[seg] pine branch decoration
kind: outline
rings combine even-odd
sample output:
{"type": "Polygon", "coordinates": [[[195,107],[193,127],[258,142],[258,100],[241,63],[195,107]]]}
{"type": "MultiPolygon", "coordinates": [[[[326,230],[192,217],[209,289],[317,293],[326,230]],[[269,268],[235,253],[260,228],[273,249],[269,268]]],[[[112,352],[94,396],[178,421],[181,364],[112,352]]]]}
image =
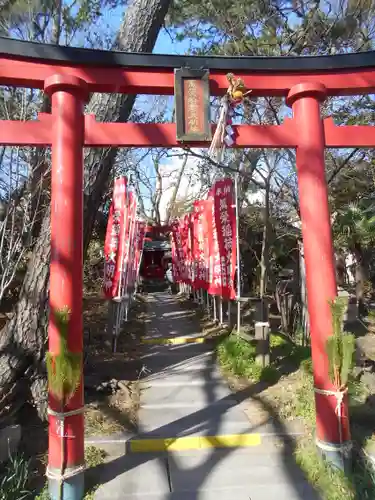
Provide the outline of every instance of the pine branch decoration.
{"type": "Polygon", "coordinates": [[[82,354],[69,352],[68,345],[68,328],[71,317],[71,311],[66,307],[55,312],[55,319],[57,328],[60,335],[60,350],[58,354],[47,353],[46,358],[49,386],[50,389],[55,398],[65,404],[70,400],[77,390],[80,382],[82,365],[82,354]]]}
{"type": "Polygon", "coordinates": [[[332,321],[333,335],[327,339],[326,345],[326,349],[329,365],[329,376],[331,381],[337,390],[341,390],[347,386],[348,380],[353,364],[353,358],[355,347],[355,339],[354,335],[343,331],[344,316],[348,305],[348,297],[336,297],[333,301],[329,301],[332,315],[332,321]]]}

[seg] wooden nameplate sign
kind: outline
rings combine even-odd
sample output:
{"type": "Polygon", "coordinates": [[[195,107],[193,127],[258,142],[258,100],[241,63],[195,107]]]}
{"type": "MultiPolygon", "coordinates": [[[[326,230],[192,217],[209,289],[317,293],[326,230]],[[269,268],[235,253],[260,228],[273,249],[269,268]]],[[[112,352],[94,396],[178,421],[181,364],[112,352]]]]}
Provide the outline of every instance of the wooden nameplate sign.
{"type": "Polygon", "coordinates": [[[202,141],[206,142],[212,139],[210,120],[210,102],[209,79],[209,70],[195,70],[188,68],[175,69],[175,109],[177,136],[177,140],[183,142],[194,141],[202,141]]]}

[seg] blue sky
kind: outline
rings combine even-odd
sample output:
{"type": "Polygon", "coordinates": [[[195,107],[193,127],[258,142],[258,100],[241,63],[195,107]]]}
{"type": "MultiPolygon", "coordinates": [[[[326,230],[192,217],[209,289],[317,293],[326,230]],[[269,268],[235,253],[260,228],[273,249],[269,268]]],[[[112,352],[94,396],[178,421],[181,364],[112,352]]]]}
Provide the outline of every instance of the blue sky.
{"type": "MultiPolygon", "coordinates": [[[[112,40],[118,30],[123,18],[124,12],[123,6],[106,11],[94,28],[98,30],[98,34],[103,36],[103,39],[108,38],[112,40]]],[[[171,37],[165,29],[161,29],[155,46],[153,52],[161,54],[176,54],[181,55],[187,53],[192,45],[190,40],[176,42],[171,39],[171,37]]],[[[155,173],[151,156],[147,156],[143,161],[142,169],[146,170],[150,178],[154,177],[155,173]]],[[[137,106],[139,109],[148,108],[145,96],[141,96],[137,106]]],[[[145,187],[140,186],[141,192],[144,196],[145,207],[150,208],[146,198],[150,194],[145,187]]],[[[87,44],[83,33],[76,41],[76,45],[87,44]]],[[[163,158],[162,163],[169,164],[173,168],[173,161],[177,159],[163,158]]]]}
{"type": "MultiPolygon", "coordinates": [[[[163,29],[162,29],[157,40],[156,45],[153,52],[161,54],[184,54],[190,49],[190,42],[189,40],[181,42],[172,42],[170,35],[163,29]]],[[[104,13],[100,19],[97,27],[100,29],[106,27],[106,29],[114,35],[118,30],[123,18],[125,10],[123,6],[120,6],[114,9],[109,9],[104,13]]]]}
{"type": "Polygon", "coordinates": [[[154,53],[165,54],[182,54],[187,53],[190,47],[190,40],[185,40],[181,42],[172,41],[171,38],[165,30],[162,30],[160,33],[155,46],[154,53]]]}

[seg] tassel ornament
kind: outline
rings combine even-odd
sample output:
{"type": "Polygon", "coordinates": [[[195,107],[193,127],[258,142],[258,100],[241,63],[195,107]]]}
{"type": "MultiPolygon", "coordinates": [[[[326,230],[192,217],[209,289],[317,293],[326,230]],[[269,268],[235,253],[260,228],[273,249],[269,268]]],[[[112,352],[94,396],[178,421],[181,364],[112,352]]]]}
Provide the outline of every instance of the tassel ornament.
{"type": "Polygon", "coordinates": [[[221,100],[220,114],[212,141],[208,151],[208,156],[218,163],[222,163],[224,152],[226,147],[233,147],[235,144],[235,132],[232,126],[232,118],[234,114],[234,107],[242,103],[244,99],[251,91],[246,89],[243,82],[240,78],[236,79],[232,73],[228,73],[227,78],[229,83],[228,90],[221,100]]]}

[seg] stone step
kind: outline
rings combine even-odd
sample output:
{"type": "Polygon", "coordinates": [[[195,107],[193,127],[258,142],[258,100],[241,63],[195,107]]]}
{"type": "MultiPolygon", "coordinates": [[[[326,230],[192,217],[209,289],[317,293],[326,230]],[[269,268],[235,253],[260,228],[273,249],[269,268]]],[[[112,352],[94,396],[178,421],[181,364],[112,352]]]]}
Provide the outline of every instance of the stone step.
{"type": "Polygon", "coordinates": [[[167,345],[163,344],[157,345],[147,345],[143,346],[143,351],[140,355],[141,359],[160,356],[172,356],[170,357],[179,356],[189,358],[201,355],[202,354],[213,355],[214,347],[212,342],[204,342],[202,343],[196,343],[174,344],[167,345]]]}
{"type": "Polygon", "coordinates": [[[196,422],[192,421],[187,425],[182,425],[181,422],[175,422],[157,427],[152,421],[149,425],[143,424],[138,431],[137,436],[139,439],[148,438],[164,438],[183,437],[188,436],[192,437],[201,436],[213,436],[222,435],[226,436],[230,435],[259,434],[266,436],[275,434],[276,432],[271,422],[265,423],[258,426],[252,426],[250,422],[242,419],[237,414],[229,419],[212,419],[201,422],[197,419],[196,422]],[[232,419],[238,417],[237,421],[232,419]]]}
{"type": "Polygon", "coordinates": [[[217,366],[215,356],[210,352],[205,352],[197,354],[187,358],[186,355],[177,353],[173,356],[169,354],[159,354],[156,356],[147,356],[141,358],[138,363],[144,366],[147,370],[151,370],[148,374],[157,372],[163,370],[169,373],[194,369],[214,370],[214,367],[217,366]]]}
{"type": "Polygon", "coordinates": [[[139,421],[142,432],[149,432],[158,430],[167,431],[168,435],[172,437],[193,428],[217,428],[227,422],[243,422],[244,425],[250,425],[244,411],[244,405],[238,405],[228,398],[228,405],[207,405],[201,408],[181,406],[157,407],[144,406],[139,409],[139,421]]]}
{"type": "Polygon", "coordinates": [[[270,423],[257,427],[250,427],[248,422],[240,421],[236,422],[211,422],[189,427],[182,430],[168,426],[148,432],[141,429],[135,434],[125,433],[114,435],[86,437],[85,446],[95,446],[105,450],[109,457],[120,457],[127,454],[141,453],[150,455],[150,449],[159,454],[167,451],[174,452],[178,449],[194,449],[199,451],[204,448],[219,449],[235,448],[250,449],[256,446],[257,452],[263,453],[266,449],[268,454],[279,451],[283,448],[290,446],[301,433],[291,429],[282,434],[278,434],[274,427],[270,423]]]}
{"type": "Polygon", "coordinates": [[[174,500],[181,499],[200,499],[214,500],[218,498],[229,500],[235,499],[258,500],[318,500],[319,498],[306,481],[302,473],[295,463],[289,450],[270,451],[267,447],[262,450],[257,448],[250,450],[215,450],[209,449],[196,452],[175,452],[157,456],[146,454],[134,455],[114,460],[107,465],[107,480],[95,493],[95,500],[116,500],[122,498],[141,498],[174,500]]]}
{"type": "Polygon", "coordinates": [[[218,403],[225,398],[227,399],[232,393],[226,385],[217,381],[209,381],[201,380],[201,384],[185,384],[175,385],[159,384],[151,382],[143,382],[141,388],[141,406],[152,404],[165,405],[172,404],[186,404],[186,406],[194,405],[200,408],[212,403],[218,403]]]}
{"type": "Polygon", "coordinates": [[[271,453],[268,445],[264,451],[259,446],[254,448],[224,449],[202,449],[197,452],[191,451],[179,451],[168,454],[168,462],[172,488],[173,491],[198,491],[202,486],[206,489],[212,490],[225,487],[269,484],[271,482],[283,483],[286,479],[285,472],[293,476],[294,481],[302,480],[303,476],[294,462],[292,455],[289,451],[285,454],[276,450],[271,453]]]}
{"type": "Polygon", "coordinates": [[[182,335],[181,332],[176,331],[174,332],[169,332],[166,334],[159,332],[155,334],[148,334],[141,338],[141,343],[149,345],[157,344],[161,345],[171,343],[169,344],[176,345],[185,344],[190,342],[194,344],[198,340],[202,339],[205,340],[201,332],[195,330],[188,335],[182,335]]]}
{"type": "Polygon", "coordinates": [[[95,495],[95,500],[120,500],[124,499],[135,500],[198,500],[234,500],[321,500],[321,497],[316,493],[305,483],[293,484],[295,485],[285,484],[256,485],[250,488],[237,487],[223,488],[212,490],[199,490],[199,492],[172,492],[167,494],[163,493],[122,494],[98,491],[95,495]]]}
{"type": "Polygon", "coordinates": [[[194,382],[211,381],[209,382],[222,381],[222,376],[217,364],[210,364],[202,368],[202,367],[194,365],[183,369],[181,367],[173,368],[167,368],[164,370],[160,370],[152,374],[148,374],[141,380],[145,383],[158,382],[162,383],[187,384],[194,382]]]}

